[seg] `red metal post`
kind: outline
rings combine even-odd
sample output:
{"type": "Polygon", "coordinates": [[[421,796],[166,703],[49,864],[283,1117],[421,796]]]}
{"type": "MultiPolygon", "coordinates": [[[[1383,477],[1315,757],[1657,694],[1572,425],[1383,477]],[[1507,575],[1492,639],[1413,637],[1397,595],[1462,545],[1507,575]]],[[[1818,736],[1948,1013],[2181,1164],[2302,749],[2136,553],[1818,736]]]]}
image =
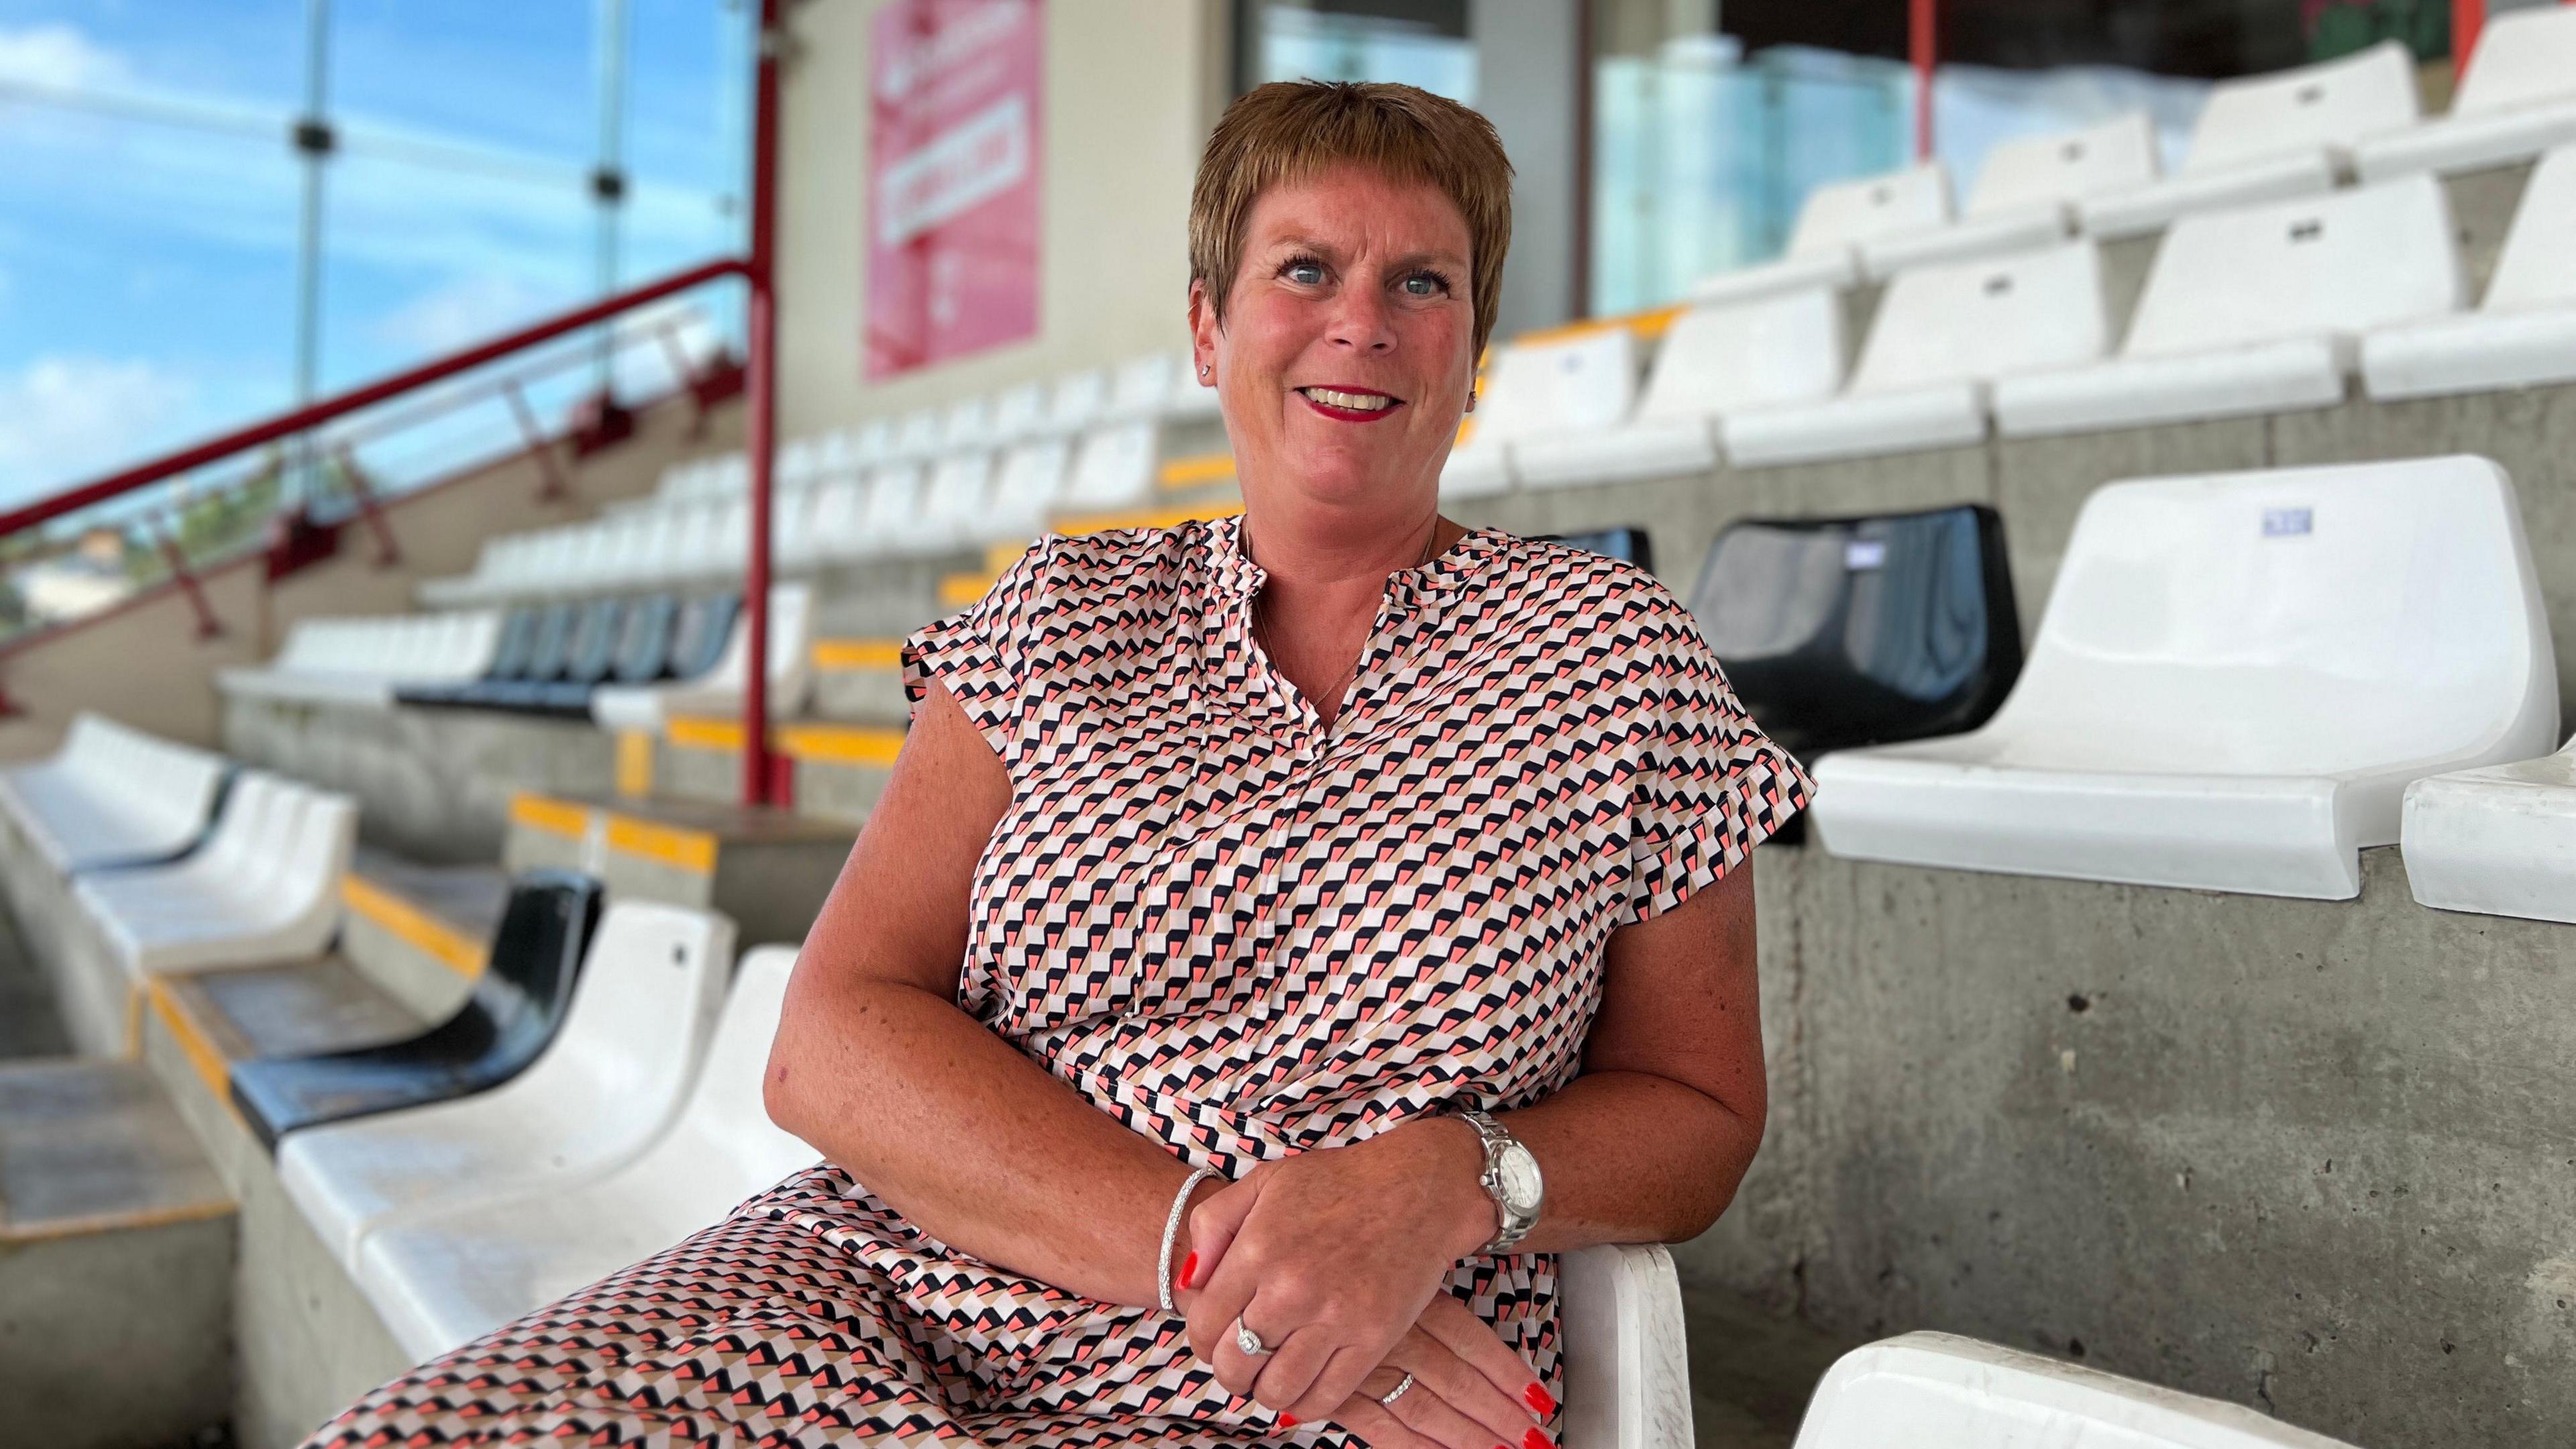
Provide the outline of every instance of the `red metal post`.
{"type": "Polygon", "coordinates": [[[350,445],[342,443],[336,449],[344,477],[377,544],[377,565],[388,568],[400,560],[399,548],[389,524],[370,485],[361,471],[350,445]]]}
{"type": "Polygon", "coordinates": [[[197,637],[202,640],[219,636],[223,632],[221,624],[213,612],[201,585],[190,568],[175,535],[156,517],[151,526],[173,579],[185,594],[197,619],[197,637]]]}
{"type": "Polygon", "coordinates": [[[537,463],[544,480],[538,496],[540,501],[551,502],[564,496],[569,491],[561,466],[517,379],[512,377],[505,385],[504,389],[529,455],[537,463]]]}
{"type": "Polygon", "coordinates": [[[2486,0],[2453,0],[2451,44],[2455,83],[2465,74],[2482,31],[2487,9],[2486,0]]]}
{"type": "Polygon", "coordinates": [[[771,489],[775,445],[776,367],[774,274],[779,92],[778,59],[783,40],[780,0],[760,0],[753,110],[749,256],[743,273],[748,284],[746,316],[747,419],[744,437],[748,463],[749,545],[744,596],[748,653],[743,705],[742,804],[752,806],[775,801],[779,790],[772,770],[768,728],[769,597],[771,562],[771,489]]]}
{"type": "Polygon", "coordinates": [[[1934,151],[1934,77],[1937,58],[1937,0],[1910,0],[1909,23],[1909,51],[1916,84],[1915,130],[1917,160],[1930,160],[1934,151]]]}

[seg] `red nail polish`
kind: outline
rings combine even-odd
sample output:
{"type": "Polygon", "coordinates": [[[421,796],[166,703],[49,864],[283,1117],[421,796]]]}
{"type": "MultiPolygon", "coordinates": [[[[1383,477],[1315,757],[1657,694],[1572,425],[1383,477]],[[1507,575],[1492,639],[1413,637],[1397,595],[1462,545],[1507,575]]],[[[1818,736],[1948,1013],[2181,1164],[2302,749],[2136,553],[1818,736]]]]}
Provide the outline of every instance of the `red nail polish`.
{"type": "Polygon", "coordinates": [[[1278,1415],[1277,1422],[1283,1427],[1296,1427],[1300,1421],[1292,1415],[1284,1412],[1278,1415]]]}
{"type": "Polygon", "coordinates": [[[1532,1411],[1544,1417],[1555,1413],[1557,1403],[1541,1384],[1533,1382],[1523,1392],[1522,1398],[1532,1411]]]}
{"type": "Polygon", "coordinates": [[[1193,1250],[1185,1257],[1178,1276],[1178,1285],[1185,1289],[1195,1287],[1193,1280],[1198,1260],[1197,1254],[1193,1250]]]}
{"type": "Polygon", "coordinates": [[[1524,1449],[1554,1449],[1553,1442],[1542,1430],[1534,1427],[1525,1433],[1522,1443],[1524,1449]]]}

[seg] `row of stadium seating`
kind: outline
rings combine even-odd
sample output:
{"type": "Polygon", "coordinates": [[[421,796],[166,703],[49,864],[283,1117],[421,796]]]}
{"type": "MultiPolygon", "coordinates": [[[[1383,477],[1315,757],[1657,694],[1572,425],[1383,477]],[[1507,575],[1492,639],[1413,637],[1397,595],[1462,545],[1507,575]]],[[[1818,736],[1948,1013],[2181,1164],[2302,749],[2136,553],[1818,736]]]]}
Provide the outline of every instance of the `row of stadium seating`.
{"type": "MultiPolygon", "coordinates": [[[[901,554],[942,554],[1035,537],[1056,513],[1105,511],[1131,507],[1152,496],[1159,446],[1156,425],[1138,422],[1098,427],[1076,439],[1040,438],[998,449],[980,445],[945,454],[934,462],[891,462],[780,487],[773,506],[771,534],[775,566],[792,573],[901,554]]],[[[419,591],[424,601],[441,605],[740,578],[749,539],[750,503],[738,489],[716,498],[673,501],[661,498],[593,521],[489,540],[470,576],[426,582],[419,591]]]]}
{"type": "Polygon", "coordinates": [[[1641,387],[1642,344],[1633,330],[1615,326],[1505,347],[1495,356],[1475,431],[1452,455],[1442,485],[1449,496],[1707,470],[1723,457],[1745,467],[1978,443],[1992,430],[2014,437],[2331,406],[2344,398],[2355,370],[2371,397],[2401,398],[2576,380],[2576,144],[2552,151],[2532,174],[2479,311],[2462,314],[2462,267],[2441,184],[2422,174],[2318,197],[2189,217],[2166,235],[2116,354],[2096,244],[2083,239],[2003,258],[1912,268],[1889,285],[1857,365],[1845,379],[1842,308],[1824,287],[1693,309],[1671,319],[1641,387]]]}
{"type": "MultiPolygon", "coordinates": [[[[658,594],[430,614],[303,620],[292,627],[278,656],[262,668],[222,671],[218,684],[228,696],[374,707],[470,708],[593,720],[606,728],[649,729],[674,716],[728,713],[738,707],[748,674],[749,630],[733,592],[687,598],[658,594]]],[[[778,711],[791,715],[804,706],[809,679],[812,589],[802,583],[778,585],[771,592],[769,697],[778,711]]]]}
{"type": "MultiPolygon", "coordinates": [[[[1216,392],[1197,384],[1186,352],[1159,352],[1135,358],[1113,370],[1087,368],[1048,383],[1026,383],[992,394],[788,441],[779,448],[773,483],[784,490],[851,477],[879,467],[912,463],[930,465],[950,454],[992,451],[1039,438],[1071,439],[1110,426],[1214,421],[1216,392]]],[[[661,475],[657,496],[671,504],[741,497],[747,485],[747,464],[740,453],[675,464],[661,475]]]]}
{"type": "Polygon", "coordinates": [[[150,865],[177,857],[199,842],[230,775],[230,764],[217,754],[153,737],[95,713],[83,712],[74,719],[57,753],[41,762],[0,771],[0,807],[43,862],[59,875],[123,865],[150,865]]]}
{"type": "Polygon", "coordinates": [[[1806,198],[1783,259],[1706,278],[1694,291],[1700,302],[1738,301],[1774,291],[1887,280],[1916,265],[1964,260],[2050,245],[2074,233],[2110,240],[2152,233],[2196,213],[2322,194],[2350,176],[2370,183],[2413,174],[2451,174],[2518,162],[2576,137],[2576,13],[2543,8],[2497,17],[2486,31],[2447,116],[2422,118],[2412,57],[2394,40],[2335,61],[2220,83],[2211,90],[2177,174],[2161,177],[2152,122],[2140,111],[2078,131],[2006,141],[1989,151],[1963,213],[1954,214],[1948,170],[1936,161],[1899,172],[1820,187],[1806,198]]]}

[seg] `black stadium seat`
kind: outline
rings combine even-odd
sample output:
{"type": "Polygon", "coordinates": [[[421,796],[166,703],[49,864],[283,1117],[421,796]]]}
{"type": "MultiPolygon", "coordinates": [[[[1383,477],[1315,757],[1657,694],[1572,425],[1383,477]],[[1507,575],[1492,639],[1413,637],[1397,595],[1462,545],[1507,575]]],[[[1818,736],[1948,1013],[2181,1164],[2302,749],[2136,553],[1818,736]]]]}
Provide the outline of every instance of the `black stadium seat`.
{"type": "Polygon", "coordinates": [[[1989,507],[1965,505],[1917,513],[1826,519],[1748,520],[1731,525],[1715,539],[1689,603],[1743,704],[1765,731],[1804,762],[1835,750],[1962,732],[1979,726],[2000,706],[2022,667],[2022,645],[1999,516],[1989,507]]]}
{"type": "Polygon", "coordinates": [[[669,667],[676,624],[680,608],[675,596],[657,593],[635,602],[628,609],[612,672],[615,680],[623,684],[647,683],[662,677],[669,667]]]}
{"type": "Polygon", "coordinates": [[[434,706],[460,703],[467,692],[486,682],[522,678],[535,652],[545,610],[534,605],[511,609],[505,617],[490,666],[483,679],[460,684],[450,683],[403,686],[396,689],[395,698],[401,704],[434,706]]]}
{"type": "Polygon", "coordinates": [[[408,1041],[323,1055],[239,1062],[230,1069],[230,1096],[271,1152],[284,1134],[302,1128],[436,1102],[488,1089],[516,1075],[534,1061],[552,1039],[570,1003],[580,966],[601,910],[602,888],[596,880],[568,871],[530,871],[518,877],[493,941],[487,965],[463,1008],[443,1023],[408,1041]]]}
{"type": "Polygon", "coordinates": [[[1650,539],[1645,529],[1633,526],[1622,526],[1572,534],[1539,536],[1630,563],[1649,572],[1653,569],[1650,539]]]}
{"type": "Polygon", "coordinates": [[[626,640],[627,621],[632,609],[622,600],[597,600],[583,607],[560,681],[532,687],[526,692],[521,707],[548,713],[586,716],[591,691],[612,675],[626,640]]]}
{"type": "Polygon", "coordinates": [[[670,677],[688,681],[711,670],[719,660],[730,637],[740,602],[739,595],[725,593],[693,600],[681,609],[674,630],[668,670],[670,677]]]}

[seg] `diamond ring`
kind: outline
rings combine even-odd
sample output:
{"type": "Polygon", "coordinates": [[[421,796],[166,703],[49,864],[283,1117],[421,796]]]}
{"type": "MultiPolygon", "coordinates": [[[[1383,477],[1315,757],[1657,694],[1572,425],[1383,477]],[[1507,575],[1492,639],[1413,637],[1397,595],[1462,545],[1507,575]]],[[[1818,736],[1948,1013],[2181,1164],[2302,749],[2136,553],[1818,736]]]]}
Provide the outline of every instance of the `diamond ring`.
{"type": "Polygon", "coordinates": [[[1378,1400],[1382,1406],[1389,1408],[1415,1384],[1415,1375],[1407,1371],[1392,1390],[1378,1400]]]}
{"type": "Polygon", "coordinates": [[[1239,1316],[1234,1325],[1235,1343],[1240,1351],[1248,1357],[1264,1357],[1273,1351],[1239,1316]]]}

